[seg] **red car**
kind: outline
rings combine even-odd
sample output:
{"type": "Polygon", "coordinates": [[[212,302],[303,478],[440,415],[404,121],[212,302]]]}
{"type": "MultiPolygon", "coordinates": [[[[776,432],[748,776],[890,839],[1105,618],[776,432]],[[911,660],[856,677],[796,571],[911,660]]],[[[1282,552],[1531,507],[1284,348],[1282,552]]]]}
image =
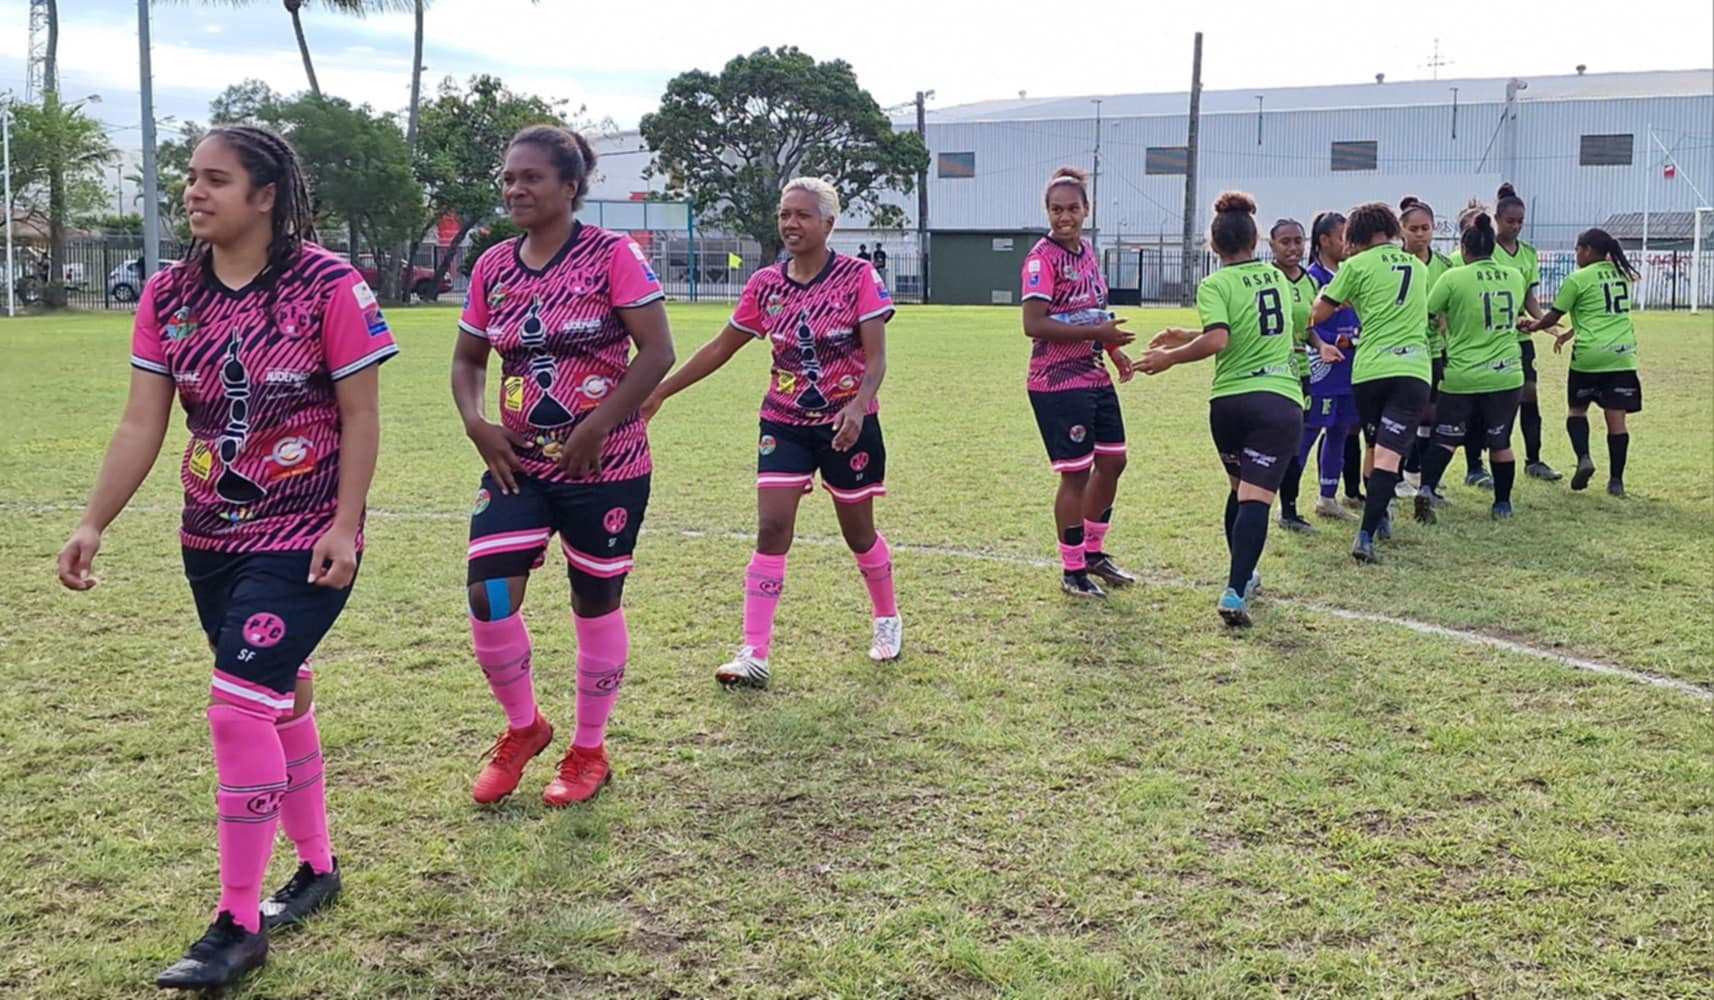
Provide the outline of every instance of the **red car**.
{"type": "MultiPolygon", "coordinates": [[[[433,301],[439,293],[450,293],[454,289],[450,277],[441,278],[437,287],[434,270],[421,267],[412,267],[408,281],[403,285],[414,297],[421,301],[433,301]]],[[[358,258],[358,271],[363,280],[373,288],[380,288],[379,272],[372,257],[364,255],[358,258]]]]}

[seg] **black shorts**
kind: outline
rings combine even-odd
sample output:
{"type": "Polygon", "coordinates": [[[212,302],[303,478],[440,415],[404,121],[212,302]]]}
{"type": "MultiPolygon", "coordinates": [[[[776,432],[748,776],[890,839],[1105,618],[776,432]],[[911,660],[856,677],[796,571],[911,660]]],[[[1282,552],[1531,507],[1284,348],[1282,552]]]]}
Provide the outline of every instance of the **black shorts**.
{"type": "Polygon", "coordinates": [[[1125,454],[1127,449],[1122,413],[1117,393],[1112,385],[1055,391],[1029,391],[1029,398],[1054,472],[1075,472],[1090,469],[1096,454],[1125,454]]]}
{"type": "Polygon", "coordinates": [[[879,414],[868,414],[856,440],[848,450],[836,451],[832,445],[834,432],[832,424],[800,425],[761,420],[758,445],[757,488],[795,488],[807,492],[813,489],[814,476],[819,471],[824,486],[837,503],[855,503],[885,494],[886,449],[879,414]]]}
{"type": "Polygon", "coordinates": [[[215,655],[211,694],[217,700],[283,716],[292,715],[296,679],[307,674],[310,655],[340,616],[352,589],[331,589],[309,583],[310,551],[246,553],[230,553],[184,548],[182,560],[202,628],[215,655]]]}
{"type": "Polygon", "coordinates": [[[1511,445],[1510,439],[1522,392],[1521,388],[1510,390],[1464,394],[1456,393],[1442,393],[1437,409],[1434,432],[1437,443],[1456,449],[1468,440],[1477,441],[1481,447],[1491,451],[1508,450],[1511,445]]]}
{"type": "Polygon", "coordinates": [[[1300,405],[1276,392],[1258,391],[1210,400],[1209,421],[1213,440],[1227,473],[1245,483],[1273,492],[1278,490],[1290,462],[1296,457],[1302,437],[1304,411],[1300,405]]]}
{"type": "Polygon", "coordinates": [[[1643,396],[1638,372],[1634,370],[1592,373],[1571,370],[1568,379],[1568,405],[1575,409],[1586,408],[1591,402],[1605,410],[1637,413],[1643,409],[1643,396]]]}
{"type": "MultiPolygon", "coordinates": [[[[1428,400],[1431,405],[1437,401],[1440,395],[1441,385],[1448,362],[1445,355],[1438,355],[1431,360],[1432,371],[1430,389],[1428,400]]],[[[1425,418],[1424,425],[1429,422],[1425,418]]]]}
{"type": "Polygon", "coordinates": [[[1415,431],[1428,404],[1430,384],[1418,378],[1407,376],[1396,376],[1354,384],[1353,393],[1366,440],[1372,446],[1384,447],[1401,454],[1407,454],[1415,438],[1415,431]]]}
{"type": "Polygon", "coordinates": [[[1533,338],[1522,338],[1519,343],[1526,385],[1536,383],[1538,379],[1538,374],[1535,364],[1537,353],[1536,345],[1533,338]]]}
{"type": "MultiPolygon", "coordinates": [[[[650,475],[615,482],[577,483],[548,481],[521,474],[516,476],[517,494],[502,494],[490,473],[484,473],[472,512],[468,556],[467,585],[524,576],[544,563],[547,545],[558,533],[574,589],[583,577],[599,581],[621,580],[633,569],[633,555],[650,494],[650,475]]],[[[510,609],[494,608],[494,619],[508,617],[498,612],[510,609]]]]}

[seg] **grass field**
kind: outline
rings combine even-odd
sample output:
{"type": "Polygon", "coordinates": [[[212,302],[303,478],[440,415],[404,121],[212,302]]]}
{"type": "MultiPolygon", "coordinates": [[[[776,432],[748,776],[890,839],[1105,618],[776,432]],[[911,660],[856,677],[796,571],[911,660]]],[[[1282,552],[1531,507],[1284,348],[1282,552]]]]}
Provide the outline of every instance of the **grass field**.
{"type": "MultiPolygon", "coordinates": [[[[1153,581],[1093,608],[1058,594],[1048,507],[1052,486],[1022,388],[1025,346],[1012,310],[906,308],[893,325],[883,408],[893,495],[879,503],[908,624],[906,659],[881,669],[867,661],[867,599],[822,493],[805,502],[766,693],[720,693],[710,676],[735,643],[753,512],[755,413],[767,357],[754,347],[655,421],[655,497],[628,594],[634,653],[609,740],[618,779],[593,807],[550,814],[536,797],[552,766],[541,757],[503,809],[474,809],[468,781],[503,720],[469,654],[462,577],[468,508],[479,470],[445,389],[455,317],[442,308],[393,315],[404,353],[382,371],[384,439],[362,579],[317,662],[335,844],[347,872],[344,904],[302,934],[276,938],[271,966],[233,995],[252,997],[1097,997],[1711,997],[1714,987],[1714,485],[1714,325],[1705,317],[1640,317],[1647,411],[1634,420],[1628,501],[1523,480],[1513,522],[1491,523],[1481,496],[1458,485],[1438,527],[1401,526],[1383,567],[1353,566],[1345,530],[1270,538],[1256,629],[1229,634],[1212,611],[1226,564],[1218,518],[1226,487],[1206,432],[1207,364],[1122,387],[1133,452],[1109,548],[1153,581]],[[1327,607],[1406,617],[1691,683],[1701,693],[1579,671],[1549,658],[1332,614],[1327,607]]],[[[53,555],[73,526],[123,401],[129,336],[118,317],[0,323],[10,360],[0,378],[0,544],[6,624],[0,644],[0,996],[49,998],[149,996],[153,974],[203,929],[216,894],[205,648],[196,633],[175,543],[179,430],[131,510],[107,533],[94,593],[74,596],[54,582],[53,555]]],[[[543,710],[570,732],[572,631],[557,559],[528,601],[543,710]]],[[[1548,460],[1569,469],[1561,412],[1565,360],[1543,359],[1548,460]]],[[[681,358],[716,332],[721,308],[673,307],[681,358]]],[[[1146,311],[1132,325],[1150,330],[1185,316],[1146,311]]],[[[283,840],[269,885],[294,863],[283,840]]]]}

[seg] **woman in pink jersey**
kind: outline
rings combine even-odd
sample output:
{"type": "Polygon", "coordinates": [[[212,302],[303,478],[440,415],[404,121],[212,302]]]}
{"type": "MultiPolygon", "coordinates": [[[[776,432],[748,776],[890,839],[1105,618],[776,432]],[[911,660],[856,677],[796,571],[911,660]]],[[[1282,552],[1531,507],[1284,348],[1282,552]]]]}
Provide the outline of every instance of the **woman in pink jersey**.
{"type": "Polygon", "coordinates": [[[1120,404],[1101,356],[1105,353],[1113,359],[1123,383],[1133,378],[1132,362],[1120,349],[1134,339],[1107,310],[1107,291],[1096,252],[1081,233],[1088,212],[1087,175],[1075,167],[1061,167],[1050,179],[1044,197],[1051,232],[1031,249],[1022,270],[1023,330],[1033,343],[1026,388],[1053,469],[1061,477],[1054,505],[1055,528],[1062,560],[1062,590],[1078,598],[1106,598],[1106,593],[1091,574],[1116,587],[1128,586],[1138,579],[1105,553],[1104,542],[1110,526],[1118,482],[1127,464],[1127,447],[1120,404]]]}
{"type": "Polygon", "coordinates": [[[874,525],[873,498],[884,494],[886,456],[876,397],[885,373],[885,325],[894,313],[889,292],[869,262],[831,252],[827,245],[839,213],[838,194],[820,179],[798,178],[785,185],[779,208],[779,231],[789,260],[751,275],[729,324],[661,385],[643,408],[651,418],[664,400],[715,372],[752,340],[769,340],[773,351],[773,374],[762,404],[758,450],[758,543],[746,575],[743,642],[735,658],[715,672],[720,684],[766,688],[773,627],[801,495],[811,489],[817,471],[832,497],[842,533],[868,586],[873,612],[870,658],[877,661],[895,660],[902,651],[902,622],[894,595],[890,549],[874,525]]]}
{"type": "Polygon", "coordinates": [[[348,263],[313,244],[311,205],[295,153],[281,138],[260,128],[226,127],[213,129],[193,152],[184,198],[195,243],[183,262],[149,280],[138,303],[129,400],[82,520],[59,556],[59,579],[74,591],[96,586],[90,570],[104,531],[139,488],[160,450],[176,394],[192,435],[184,457],[183,559],[201,624],[214,655],[209,719],[216,765],[221,895],[213,925],[156,983],[164,988],[217,989],[266,962],[269,931],[296,925],[337,897],[342,879],[329,842],[309,657],[344,607],[359,565],[365,502],[379,448],[378,365],[398,352],[372,292],[348,263]],[[287,885],[263,902],[260,889],[280,824],[297,847],[300,865],[287,885]]]}
{"type": "Polygon", "coordinates": [[[673,364],[674,352],[660,285],[639,247],[624,235],[580,223],[573,216],[588,191],[596,156],[583,137],[557,126],[537,125],[514,135],[502,171],[503,196],[512,219],[526,234],[488,249],[473,269],[452,366],[452,393],[468,434],[487,466],[472,509],[467,576],[468,606],[476,658],[509,723],[472,788],[477,803],[496,804],[516,789],[527,763],[551,744],[555,730],[536,706],[531,667],[532,642],[520,613],[528,578],[557,532],[567,561],[577,642],[575,734],[542,798],[555,808],[591,800],[612,777],[604,742],[606,724],[624,676],[630,641],[621,596],[649,496],[652,462],[638,407],[673,364]],[[490,352],[502,359],[498,423],[487,420],[483,397],[490,352]]]}

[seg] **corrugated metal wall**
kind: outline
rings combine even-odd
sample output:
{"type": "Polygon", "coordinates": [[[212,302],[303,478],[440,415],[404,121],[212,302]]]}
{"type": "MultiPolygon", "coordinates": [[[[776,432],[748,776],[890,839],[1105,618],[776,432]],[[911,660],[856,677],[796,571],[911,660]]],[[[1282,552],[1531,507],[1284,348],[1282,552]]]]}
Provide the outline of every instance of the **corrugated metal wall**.
{"type": "MultiPolygon", "coordinates": [[[[1223,187],[1237,187],[1256,194],[1263,217],[1294,216],[1306,221],[1313,211],[1414,194],[1434,205],[1447,222],[1471,195],[1490,202],[1501,179],[1510,178],[1531,207],[1526,237],[1545,247],[1569,247],[1580,229],[1599,224],[1613,212],[1642,210],[1646,182],[1653,210],[1690,210],[1696,201],[1686,177],[1714,196],[1714,96],[1519,102],[1515,135],[1502,125],[1503,103],[1461,104],[1454,115],[1450,92],[1446,105],[1204,116],[1202,124],[1198,232],[1206,225],[1208,206],[1223,187]],[[1581,135],[1626,132],[1634,137],[1631,166],[1579,166],[1581,135]],[[1375,171],[1335,172],[1330,168],[1333,141],[1374,140],[1378,146],[1375,171]],[[1648,125],[1674,153],[1683,171],[1676,181],[1662,178],[1660,148],[1648,149],[1648,125]]],[[[1092,169],[1096,127],[1093,104],[1088,119],[928,124],[930,152],[975,152],[976,172],[970,179],[929,178],[930,229],[1010,229],[1041,226],[1041,190],[1049,173],[1064,162],[1092,169]]],[[[1178,175],[1147,175],[1144,166],[1147,147],[1183,145],[1187,120],[1181,116],[1104,120],[1101,125],[1101,173],[1096,218],[1104,243],[1117,235],[1153,241],[1159,232],[1171,242],[1180,231],[1184,180],[1178,175]]],[[[914,218],[915,197],[897,199],[914,218]]]]}

